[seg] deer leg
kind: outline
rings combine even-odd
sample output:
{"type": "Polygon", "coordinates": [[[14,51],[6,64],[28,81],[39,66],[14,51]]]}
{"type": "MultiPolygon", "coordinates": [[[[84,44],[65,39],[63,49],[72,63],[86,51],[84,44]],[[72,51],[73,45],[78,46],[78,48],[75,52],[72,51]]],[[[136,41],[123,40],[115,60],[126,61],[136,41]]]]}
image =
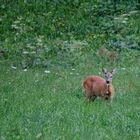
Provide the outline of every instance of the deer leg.
{"type": "Polygon", "coordinates": [[[95,95],[93,95],[91,98],[92,102],[93,101],[98,97],[95,95]]]}
{"type": "Polygon", "coordinates": [[[87,101],[91,101],[92,94],[90,90],[87,89],[85,90],[86,94],[86,99],[87,101]]]}
{"type": "Polygon", "coordinates": [[[87,93],[86,98],[87,101],[91,101],[92,96],[89,94],[88,95],[87,93]]]}
{"type": "Polygon", "coordinates": [[[112,98],[108,96],[107,97],[106,95],[105,100],[109,101],[107,102],[111,104],[112,102],[112,98]]]}

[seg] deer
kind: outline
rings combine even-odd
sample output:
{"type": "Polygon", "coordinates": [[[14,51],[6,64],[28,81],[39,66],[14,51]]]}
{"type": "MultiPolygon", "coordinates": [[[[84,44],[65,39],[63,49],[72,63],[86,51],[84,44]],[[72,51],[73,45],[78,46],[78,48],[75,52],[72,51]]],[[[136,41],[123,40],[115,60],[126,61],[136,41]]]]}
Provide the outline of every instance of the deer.
{"type": "Polygon", "coordinates": [[[89,101],[94,101],[97,97],[101,97],[106,100],[112,101],[113,98],[115,94],[114,88],[112,84],[112,77],[116,70],[116,68],[114,68],[110,73],[106,68],[102,68],[103,74],[104,72],[105,79],[99,76],[94,75],[90,76],[89,76],[84,80],[83,85],[84,88],[86,93],[86,99],[89,101]]]}

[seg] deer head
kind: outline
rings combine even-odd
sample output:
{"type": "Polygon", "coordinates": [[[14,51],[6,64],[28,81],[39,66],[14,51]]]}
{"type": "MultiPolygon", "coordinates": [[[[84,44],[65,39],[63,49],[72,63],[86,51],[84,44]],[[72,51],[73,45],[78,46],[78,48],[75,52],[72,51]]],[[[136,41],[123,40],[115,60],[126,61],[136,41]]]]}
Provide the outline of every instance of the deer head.
{"type": "Polygon", "coordinates": [[[115,74],[116,68],[115,68],[110,72],[105,68],[103,68],[102,70],[105,75],[105,79],[107,83],[108,84],[112,83],[112,79],[114,72],[115,74]]]}

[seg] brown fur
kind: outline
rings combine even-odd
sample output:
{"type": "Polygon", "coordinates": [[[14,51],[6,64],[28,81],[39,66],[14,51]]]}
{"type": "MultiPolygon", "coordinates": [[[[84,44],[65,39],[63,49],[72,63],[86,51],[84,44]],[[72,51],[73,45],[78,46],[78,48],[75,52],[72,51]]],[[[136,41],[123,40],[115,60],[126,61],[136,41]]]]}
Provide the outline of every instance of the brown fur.
{"type": "Polygon", "coordinates": [[[90,76],[86,78],[83,83],[84,88],[86,92],[86,96],[88,100],[95,100],[97,96],[101,97],[107,100],[111,100],[113,98],[114,94],[114,88],[112,84],[109,84],[107,87],[107,84],[105,80],[105,79],[102,78],[98,76],[90,76]]]}

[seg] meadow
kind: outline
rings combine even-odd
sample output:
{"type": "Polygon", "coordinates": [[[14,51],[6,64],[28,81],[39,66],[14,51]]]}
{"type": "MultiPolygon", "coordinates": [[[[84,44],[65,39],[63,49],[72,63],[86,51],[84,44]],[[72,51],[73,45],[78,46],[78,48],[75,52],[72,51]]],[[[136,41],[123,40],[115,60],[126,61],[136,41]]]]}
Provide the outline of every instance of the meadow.
{"type": "Polygon", "coordinates": [[[73,3],[74,9],[68,9],[72,6],[69,2],[62,1],[58,10],[54,1],[50,3],[49,7],[45,12],[44,3],[34,2],[19,2],[19,5],[11,0],[8,7],[4,1],[1,6],[1,10],[3,14],[1,18],[2,26],[0,53],[0,140],[122,140],[140,140],[140,62],[139,39],[140,31],[139,27],[140,23],[140,17],[139,10],[133,4],[126,7],[122,4],[122,7],[118,6],[118,12],[111,11],[112,15],[108,9],[99,10],[99,6],[105,7],[100,3],[96,3],[95,10],[95,15],[91,18],[86,14],[92,12],[92,8],[88,2],[81,2],[79,10],[80,14],[77,9],[78,5],[78,1],[73,3]],[[98,97],[94,102],[88,103],[85,99],[85,93],[82,84],[83,80],[89,75],[98,75],[103,77],[102,68],[104,67],[110,70],[116,67],[117,71],[113,78],[113,84],[115,88],[115,95],[112,104],[98,97]],[[96,18],[98,25],[89,19],[95,18],[99,14],[104,14],[96,18]],[[70,11],[71,17],[68,17],[70,11]],[[35,7],[39,5],[37,10],[35,7]],[[4,13],[4,9],[8,10],[4,13]],[[102,16],[107,15],[106,18],[102,16]],[[52,25],[52,18],[54,20],[52,25]],[[64,15],[65,10],[67,10],[64,15]]]}

